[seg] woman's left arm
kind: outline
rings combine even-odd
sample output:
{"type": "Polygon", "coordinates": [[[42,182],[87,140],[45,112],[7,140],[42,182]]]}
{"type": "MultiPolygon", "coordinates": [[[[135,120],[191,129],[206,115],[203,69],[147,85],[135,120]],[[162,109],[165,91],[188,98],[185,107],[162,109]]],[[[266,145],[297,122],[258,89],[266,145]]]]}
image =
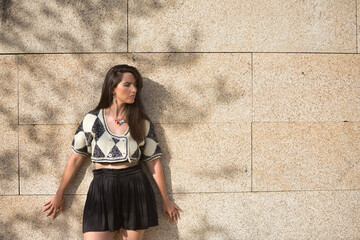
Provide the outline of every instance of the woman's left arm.
{"type": "Polygon", "coordinates": [[[167,195],[162,166],[161,162],[159,157],[155,159],[145,163],[146,164],[154,179],[159,189],[161,197],[162,203],[162,212],[166,218],[166,214],[168,214],[170,219],[170,222],[177,222],[180,217],[180,210],[182,213],[182,211],[176,204],[169,200],[168,193],[167,195]]]}

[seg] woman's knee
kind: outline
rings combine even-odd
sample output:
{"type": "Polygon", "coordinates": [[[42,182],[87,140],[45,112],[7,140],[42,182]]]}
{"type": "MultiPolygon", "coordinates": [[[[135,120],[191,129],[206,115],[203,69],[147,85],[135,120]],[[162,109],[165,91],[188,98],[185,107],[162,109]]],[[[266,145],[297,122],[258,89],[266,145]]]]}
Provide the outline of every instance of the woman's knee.
{"type": "Polygon", "coordinates": [[[142,240],[145,230],[131,230],[121,229],[119,233],[119,240],[142,240]]]}
{"type": "Polygon", "coordinates": [[[112,232],[106,231],[104,232],[88,232],[84,233],[84,240],[112,240],[116,239],[117,233],[119,232],[112,232]]]}

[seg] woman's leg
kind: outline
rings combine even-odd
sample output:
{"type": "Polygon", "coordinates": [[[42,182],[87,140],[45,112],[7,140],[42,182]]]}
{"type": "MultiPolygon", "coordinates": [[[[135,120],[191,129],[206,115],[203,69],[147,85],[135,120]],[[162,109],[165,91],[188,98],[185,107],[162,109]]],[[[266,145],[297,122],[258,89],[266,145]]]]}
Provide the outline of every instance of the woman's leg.
{"type": "Polygon", "coordinates": [[[113,232],[106,231],[102,232],[88,232],[84,233],[84,240],[114,240],[118,232],[117,231],[113,232]]]}
{"type": "Polygon", "coordinates": [[[145,230],[127,230],[122,228],[120,231],[119,236],[119,240],[142,240],[145,230]]]}

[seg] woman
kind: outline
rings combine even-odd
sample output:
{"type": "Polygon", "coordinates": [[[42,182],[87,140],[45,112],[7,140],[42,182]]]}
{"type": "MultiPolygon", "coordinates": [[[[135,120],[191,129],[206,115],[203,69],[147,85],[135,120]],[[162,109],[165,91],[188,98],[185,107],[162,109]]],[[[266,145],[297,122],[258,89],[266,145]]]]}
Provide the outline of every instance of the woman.
{"type": "Polygon", "coordinates": [[[139,166],[138,161],[145,162],[151,173],[159,189],[162,201],[162,210],[164,215],[168,215],[171,222],[177,222],[180,216],[181,209],[169,200],[166,190],[160,158],[161,152],[155,133],[153,125],[144,111],[139,94],[143,84],[142,77],[136,68],[126,65],[116,65],[107,72],[103,86],[100,102],[96,108],[85,115],[75,134],[72,144],[73,152],[68,160],[56,195],[44,204],[44,210],[54,218],[58,211],[62,212],[64,203],[63,196],[66,188],[85,157],[91,155],[91,159],[95,166],[93,171],[94,177],[90,185],[84,209],[83,222],[84,240],[99,239],[113,239],[119,231],[119,239],[142,239],[145,229],[158,225],[158,219],[154,194],[148,179],[139,166]]]}

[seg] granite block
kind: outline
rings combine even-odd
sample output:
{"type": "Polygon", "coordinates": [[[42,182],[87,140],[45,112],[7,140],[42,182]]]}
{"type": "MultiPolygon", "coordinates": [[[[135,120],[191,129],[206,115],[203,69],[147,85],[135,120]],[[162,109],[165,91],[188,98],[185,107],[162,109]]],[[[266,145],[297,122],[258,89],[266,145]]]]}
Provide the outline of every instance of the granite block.
{"type": "MultiPolygon", "coordinates": [[[[224,123],[220,126],[212,124],[167,124],[157,125],[156,130],[163,153],[161,160],[163,165],[166,185],[167,183],[168,192],[178,193],[201,192],[232,192],[251,191],[251,128],[250,123],[242,122],[240,123],[224,123]]],[[[155,190],[156,186],[152,180],[155,190]]]]}
{"type": "MultiPolygon", "coordinates": [[[[64,171],[67,160],[72,152],[71,145],[75,132],[78,126],[74,125],[22,125],[19,131],[19,142],[21,143],[19,147],[20,175],[20,194],[55,194],[60,183],[61,177],[64,171]]],[[[85,158],[80,168],[68,187],[66,193],[76,194],[86,194],[92,177],[92,168],[90,158],[85,158]]]]}
{"type": "Polygon", "coordinates": [[[0,96],[1,94],[0,103],[0,125],[16,125],[18,122],[18,93],[17,60],[16,56],[10,56],[0,55],[0,96]]]}
{"type": "Polygon", "coordinates": [[[20,70],[24,76],[20,85],[20,124],[62,124],[79,123],[87,112],[96,107],[100,97],[102,85],[107,71],[113,66],[119,64],[128,64],[137,67],[144,77],[144,86],[142,92],[144,106],[151,119],[155,122],[185,123],[190,122],[222,122],[244,120],[251,121],[251,54],[122,54],[38,55],[20,56],[20,70]]]}
{"type": "MultiPolygon", "coordinates": [[[[266,192],[174,194],[172,197],[177,205],[182,209],[181,218],[177,225],[171,223],[161,215],[160,204],[158,206],[159,226],[146,230],[144,238],[150,240],[157,239],[161,240],[176,239],[305,239],[358,239],[360,235],[358,230],[360,226],[360,191],[301,191],[299,192],[266,192]]],[[[65,196],[65,209],[57,218],[53,220],[42,212],[42,205],[52,197],[48,195],[44,196],[0,196],[0,222],[0,237],[5,240],[12,239],[82,239],[81,227],[82,211],[85,200],[85,195],[71,195],[65,196]]],[[[158,197],[156,202],[160,203],[158,197]]]]}
{"type": "Polygon", "coordinates": [[[248,1],[206,1],[202,0],[188,1],[177,1],[165,0],[155,1],[149,0],[140,2],[133,0],[129,2],[129,52],[209,52],[235,51],[250,52],[356,52],[356,0],[343,0],[339,1],[331,0],[312,1],[308,0],[291,2],[284,0],[268,1],[264,0],[248,1]]]}
{"type": "Polygon", "coordinates": [[[20,0],[18,1],[5,1],[2,5],[2,19],[0,27],[2,34],[0,38],[0,52],[5,53],[42,53],[65,52],[123,52],[127,50],[127,3],[125,0],[103,1],[45,1],[47,0],[33,1],[20,0]]]}
{"type": "Polygon", "coordinates": [[[12,126],[4,125],[0,125],[1,138],[0,139],[0,195],[12,195],[19,194],[18,169],[18,129],[16,125],[10,125],[12,126]]]}
{"type": "Polygon", "coordinates": [[[129,57],[125,54],[103,54],[96,55],[92,54],[58,54],[56,55],[23,55],[19,57],[19,66],[21,74],[25,77],[21,78],[19,90],[20,94],[20,101],[19,105],[20,113],[20,124],[73,124],[81,122],[87,112],[95,108],[100,98],[102,85],[107,71],[114,65],[126,62],[129,57]]]}
{"type": "Polygon", "coordinates": [[[75,93],[75,83],[78,79],[72,73],[71,68],[74,69],[79,62],[75,55],[68,55],[63,57],[56,55],[24,55],[19,57],[19,73],[23,76],[20,81],[19,86],[19,118],[20,124],[59,123],[65,123],[74,122],[71,113],[76,106],[73,106],[75,93]]]}
{"type": "Polygon", "coordinates": [[[360,226],[360,212],[359,191],[302,191],[300,192],[275,192],[229,193],[174,194],[175,203],[183,210],[179,223],[166,231],[166,225],[171,226],[166,221],[159,226],[145,233],[146,239],[273,239],[358,239],[360,235],[358,230],[360,226]]]}
{"type": "Polygon", "coordinates": [[[360,83],[359,79],[360,71],[360,55],[354,54],[259,54],[253,54],[254,73],[253,96],[254,120],[262,122],[271,121],[304,121],[308,122],[329,121],[360,121],[360,83]]]}
{"type": "Polygon", "coordinates": [[[142,71],[145,81],[143,92],[143,101],[147,111],[151,119],[156,122],[167,123],[182,123],[205,122],[220,123],[232,121],[251,121],[252,116],[251,109],[252,96],[251,69],[251,54],[223,53],[195,53],[191,54],[183,53],[174,54],[133,54],[133,60],[137,67],[142,71]]]}
{"type": "MultiPolygon", "coordinates": [[[[227,191],[250,191],[250,139],[251,135],[250,123],[229,123],[223,125],[220,132],[217,126],[209,124],[179,124],[157,125],[156,130],[163,152],[162,160],[168,192],[205,192],[222,191],[224,184],[227,191]],[[188,166],[192,166],[190,172],[188,166]]],[[[20,127],[20,135],[19,140],[22,144],[20,146],[20,184],[21,194],[51,194],[56,192],[71,148],[71,142],[77,126],[73,125],[25,125],[20,127]]],[[[66,192],[85,194],[92,178],[90,158],[87,158],[66,192]]],[[[153,186],[156,190],[156,185],[152,179],[153,186]]]]}
{"type": "Polygon", "coordinates": [[[253,148],[253,189],[256,191],[278,191],[301,190],[325,190],[360,189],[360,151],[359,147],[360,141],[360,123],[318,123],[253,123],[253,134],[252,138],[253,148]]]}

